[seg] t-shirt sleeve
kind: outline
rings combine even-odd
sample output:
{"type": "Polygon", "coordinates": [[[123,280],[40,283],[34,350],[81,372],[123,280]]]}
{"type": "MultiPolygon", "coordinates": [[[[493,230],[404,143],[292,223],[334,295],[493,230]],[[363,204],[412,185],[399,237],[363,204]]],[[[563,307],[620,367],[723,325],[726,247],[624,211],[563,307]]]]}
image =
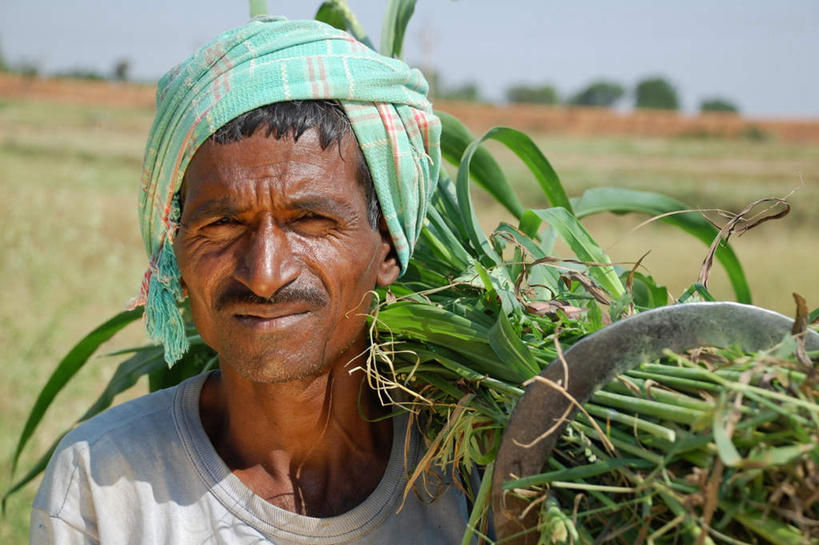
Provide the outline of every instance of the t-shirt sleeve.
{"type": "Polygon", "coordinates": [[[71,432],[61,441],[50,460],[40,486],[34,499],[30,525],[30,545],[51,544],[68,545],[92,543],[98,543],[97,515],[88,477],[89,446],[87,441],[76,437],[76,432],[71,432]]]}
{"type": "Polygon", "coordinates": [[[57,517],[51,516],[43,510],[35,507],[32,511],[30,522],[29,541],[30,545],[98,545],[99,542],[91,536],[78,529],[57,517]]]}

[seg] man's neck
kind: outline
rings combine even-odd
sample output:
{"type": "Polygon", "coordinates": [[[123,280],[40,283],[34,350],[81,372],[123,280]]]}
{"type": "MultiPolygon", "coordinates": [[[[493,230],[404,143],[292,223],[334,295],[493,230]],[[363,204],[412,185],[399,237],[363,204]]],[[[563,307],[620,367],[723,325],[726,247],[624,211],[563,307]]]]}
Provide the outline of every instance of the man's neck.
{"type": "Polygon", "coordinates": [[[322,517],[340,514],[359,504],[375,489],[385,470],[392,442],[392,423],[388,420],[371,422],[385,412],[364,383],[364,373],[349,374],[343,366],[334,367],[319,375],[286,383],[265,384],[252,382],[239,375],[231,366],[224,364],[221,375],[211,376],[203,389],[200,401],[200,412],[204,428],[221,458],[238,477],[258,495],[275,505],[294,512],[322,517]]]}

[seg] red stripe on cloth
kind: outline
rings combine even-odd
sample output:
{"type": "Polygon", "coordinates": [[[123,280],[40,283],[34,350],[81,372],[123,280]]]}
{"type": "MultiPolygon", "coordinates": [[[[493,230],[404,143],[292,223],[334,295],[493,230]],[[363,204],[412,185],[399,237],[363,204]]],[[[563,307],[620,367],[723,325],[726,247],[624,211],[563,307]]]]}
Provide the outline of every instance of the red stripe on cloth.
{"type": "Polygon", "coordinates": [[[234,63],[227,57],[229,56],[225,56],[220,59],[220,64],[223,71],[217,79],[222,86],[222,91],[224,95],[227,95],[231,89],[230,80],[227,75],[234,66],[234,63]]]}
{"type": "Polygon", "coordinates": [[[391,105],[381,103],[377,103],[376,107],[381,115],[382,122],[386,130],[388,138],[391,144],[391,150],[394,162],[395,172],[397,176],[401,175],[399,155],[399,147],[396,136],[397,130],[395,124],[391,105]]]}
{"type": "Polygon", "coordinates": [[[382,118],[378,113],[367,112],[363,113],[359,113],[360,110],[357,111],[348,111],[348,115],[353,121],[353,119],[358,122],[363,121],[368,121],[382,118]]]}
{"type": "Polygon", "coordinates": [[[422,134],[422,138],[427,145],[429,141],[429,136],[428,132],[429,128],[427,117],[421,113],[418,109],[413,108],[412,110],[414,119],[417,127],[418,127],[422,134]]]}
{"type": "Polygon", "coordinates": [[[330,92],[329,83],[326,76],[326,69],[324,60],[321,58],[316,58],[319,69],[319,73],[320,81],[322,85],[324,92],[324,96],[330,96],[330,92]]]}
{"type": "Polygon", "coordinates": [[[389,105],[382,103],[376,103],[376,107],[379,113],[381,119],[390,138],[392,139],[392,135],[394,135],[396,130],[393,120],[392,112],[389,105]]]}
{"type": "Polygon", "coordinates": [[[340,38],[343,40],[349,42],[353,45],[350,49],[351,52],[358,52],[365,48],[362,43],[357,40],[353,37],[349,35],[346,35],[340,38]]]}
{"type": "Polygon", "coordinates": [[[315,71],[313,65],[313,57],[309,57],[306,59],[308,68],[308,74],[311,84],[312,89],[313,97],[314,98],[318,97],[319,92],[315,76],[315,71]]]}
{"type": "MultiPolygon", "coordinates": [[[[191,139],[191,135],[202,120],[217,103],[213,102],[196,118],[187,131],[183,140],[183,144],[180,148],[178,153],[175,159],[170,178],[171,185],[176,181],[182,160],[189,145],[191,139]]],[[[169,197],[166,203],[164,203],[162,221],[166,228],[169,226],[169,214],[172,207],[173,196],[177,188],[170,187],[169,197]]]]}
{"type": "Polygon", "coordinates": [[[137,296],[127,303],[126,310],[132,310],[140,306],[145,306],[147,299],[149,288],[149,283],[155,266],[151,263],[143,276],[139,291],[137,296]]]}

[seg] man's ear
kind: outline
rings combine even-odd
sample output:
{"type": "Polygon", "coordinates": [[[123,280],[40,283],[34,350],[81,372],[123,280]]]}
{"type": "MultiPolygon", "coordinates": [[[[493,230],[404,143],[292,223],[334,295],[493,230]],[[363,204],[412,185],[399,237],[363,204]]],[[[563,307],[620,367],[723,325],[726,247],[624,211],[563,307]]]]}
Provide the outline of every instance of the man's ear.
{"type": "Polygon", "coordinates": [[[381,217],[379,223],[379,230],[382,241],[380,249],[380,253],[379,268],[377,278],[377,285],[382,286],[387,286],[393,283],[397,279],[401,269],[400,264],[392,244],[390,234],[383,217],[381,217]]]}

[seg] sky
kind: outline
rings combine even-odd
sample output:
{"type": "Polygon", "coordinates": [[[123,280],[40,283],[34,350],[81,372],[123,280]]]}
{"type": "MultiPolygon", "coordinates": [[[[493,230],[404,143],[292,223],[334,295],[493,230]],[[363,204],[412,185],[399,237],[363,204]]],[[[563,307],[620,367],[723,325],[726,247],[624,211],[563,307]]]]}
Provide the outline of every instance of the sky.
{"type": "MultiPolygon", "coordinates": [[[[442,74],[444,87],[475,81],[486,99],[503,103],[505,90],[512,84],[552,84],[563,97],[573,94],[593,80],[603,78],[615,81],[630,89],[643,77],[662,76],[674,83],[685,111],[694,112],[703,98],[724,97],[736,103],[744,114],[756,117],[819,118],[819,0],[716,0],[637,0],[572,2],[544,0],[418,0],[406,37],[405,58],[412,65],[433,68],[442,74]]],[[[128,59],[132,78],[152,81],[223,30],[246,22],[249,13],[247,0],[81,0],[42,2],[27,0],[0,0],[0,51],[8,63],[36,65],[43,74],[82,68],[110,74],[117,60],[128,59]]],[[[377,45],[385,0],[348,0],[349,4],[377,45]]],[[[311,18],[321,2],[317,0],[267,0],[268,12],[294,18],[311,18]]]]}

